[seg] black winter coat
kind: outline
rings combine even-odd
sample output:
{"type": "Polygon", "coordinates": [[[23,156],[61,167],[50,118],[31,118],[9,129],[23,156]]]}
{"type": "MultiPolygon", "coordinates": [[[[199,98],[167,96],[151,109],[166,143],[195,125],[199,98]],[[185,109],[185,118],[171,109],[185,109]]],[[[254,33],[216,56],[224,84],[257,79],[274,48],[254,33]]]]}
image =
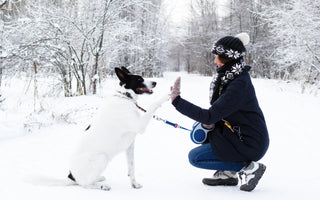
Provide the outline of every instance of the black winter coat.
{"type": "Polygon", "coordinates": [[[220,96],[212,105],[209,109],[203,109],[189,102],[178,96],[172,103],[179,112],[195,120],[204,124],[211,124],[215,123],[216,127],[213,131],[209,132],[208,137],[214,153],[217,155],[220,160],[227,162],[237,162],[243,161],[247,162],[260,160],[265,154],[269,145],[269,138],[264,116],[259,106],[249,73],[248,72],[252,67],[246,66],[242,74],[227,85],[220,96]],[[236,131],[232,132],[224,123],[222,120],[226,120],[236,130],[240,130],[240,133],[236,131]]]}

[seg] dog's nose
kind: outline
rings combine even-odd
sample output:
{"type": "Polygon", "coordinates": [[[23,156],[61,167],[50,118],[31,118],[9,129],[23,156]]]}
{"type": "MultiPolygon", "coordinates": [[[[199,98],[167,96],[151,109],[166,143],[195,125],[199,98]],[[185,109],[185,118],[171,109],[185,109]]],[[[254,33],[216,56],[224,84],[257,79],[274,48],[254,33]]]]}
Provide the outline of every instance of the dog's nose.
{"type": "Polygon", "coordinates": [[[157,83],[156,82],[152,82],[152,87],[154,88],[155,87],[157,83]]]}

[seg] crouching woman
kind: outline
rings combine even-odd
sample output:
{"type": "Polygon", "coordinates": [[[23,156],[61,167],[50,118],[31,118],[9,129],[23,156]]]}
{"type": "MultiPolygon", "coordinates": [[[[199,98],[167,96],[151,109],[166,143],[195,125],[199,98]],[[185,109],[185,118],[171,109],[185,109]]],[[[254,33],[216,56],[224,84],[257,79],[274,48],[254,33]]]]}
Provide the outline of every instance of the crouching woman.
{"type": "Polygon", "coordinates": [[[209,185],[238,185],[238,175],[243,180],[239,190],[247,191],[251,191],[255,188],[262,176],[266,168],[264,164],[258,162],[265,154],[269,145],[269,138],[267,128],[262,110],[261,111],[249,73],[251,67],[246,65],[243,56],[246,50],[245,46],[249,41],[249,36],[245,32],[236,36],[227,36],[220,39],[213,45],[212,52],[215,56],[215,59],[217,75],[212,82],[210,86],[210,101],[211,107],[208,109],[203,109],[189,102],[181,97],[180,92],[180,76],[175,82],[173,87],[171,87],[171,97],[172,103],[176,110],[200,123],[202,127],[210,130],[208,134],[206,142],[190,151],[189,156],[190,163],[195,167],[212,170],[216,170],[212,178],[203,178],[203,183],[209,185]]]}

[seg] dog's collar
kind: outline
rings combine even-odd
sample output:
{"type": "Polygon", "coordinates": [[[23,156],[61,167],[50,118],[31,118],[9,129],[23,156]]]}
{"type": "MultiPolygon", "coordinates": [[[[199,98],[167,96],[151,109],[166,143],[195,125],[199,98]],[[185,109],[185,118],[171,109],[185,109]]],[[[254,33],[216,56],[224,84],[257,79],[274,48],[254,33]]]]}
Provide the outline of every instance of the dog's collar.
{"type": "Polygon", "coordinates": [[[140,107],[129,92],[125,92],[117,91],[119,95],[114,95],[116,96],[120,96],[118,97],[129,99],[133,101],[134,101],[135,104],[137,108],[144,112],[147,112],[144,108],[140,107]]]}
{"type": "Polygon", "coordinates": [[[119,97],[127,98],[133,100],[133,99],[132,95],[128,92],[125,92],[117,91],[118,93],[122,95],[122,96],[119,97]]]}

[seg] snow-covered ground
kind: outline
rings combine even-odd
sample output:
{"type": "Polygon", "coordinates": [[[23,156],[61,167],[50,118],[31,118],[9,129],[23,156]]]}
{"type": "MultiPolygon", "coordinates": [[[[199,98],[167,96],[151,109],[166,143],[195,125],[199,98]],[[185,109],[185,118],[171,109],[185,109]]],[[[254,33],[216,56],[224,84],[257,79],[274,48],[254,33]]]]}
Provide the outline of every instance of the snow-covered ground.
{"type": "MultiPolygon", "coordinates": [[[[25,93],[26,89],[22,80],[8,81],[3,85],[2,92],[6,99],[0,106],[0,196],[1,200],[22,199],[45,200],[56,199],[75,199],[79,200],[90,199],[98,200],[103,199],[216,199],[260,199],[315,199],[319,192],[320,178],[318,171],[320,160],[320,150],[319,146],[320,134],[319,118],[320,104],[320,96],[314,95],[315,89],[311,93],[306,92],[302,95],[300,85],[296,83],[287,83],[279,81],[258,79],[253,80],[261,107],[264,112],[270,135],[270,148],[266,155],[261,161],[267,166],[267,170],[256,189],[250,193],[240,191],[239,186],[233,187],[211,187],[203,185],[201,181],[203,177],[210,177],[214,172],[192,167],[188,162],[187,156],[190,149],[197,146],[190,141],[188,131],[175,129],[159,121],[152,120],[144,134],[137,137],[136,144],[136,173],[137,179],[144,187],[138,190],[131,189],[127,175],[127,168],[125,155],[121,154],[114,159],[104,173],[108,183],[112,187],[111,191],[90,190],[75,186],[49,186],[42,180],[47,177],[54,179],[64,179],[68,173],[68,159],[75,145],[75,139],[87,126],[100,104],[112,94],[114,88],[117,83],[116,79],[110,79],[102,85],[98,95],[92,96],[67,98],[43,96],[43,92],[39,92],[40,97],[34,105],[33,92],[25,93]],[[39,112],[41,107],[45,110],[39,112]],[[34,108],[38,114],[33,113],[34,108]]],[[[177,76],[182,76],[182,97],[203,107],[208,107],[208,88],[212,77],[204,77],[182,73],[166,73],[164,77],[155,79],[158,83],[154,95],[141,97],[139,101],[140,106],[147,107],[156,98],[167,92],[177,76]]],[[[193,121],[179,114],[168,101],[157,111],[157,115],[186,127],[191,128],[193,121]]],[[[45,84],[39,82],[39,91],[45,91],[45,84]]]]}

